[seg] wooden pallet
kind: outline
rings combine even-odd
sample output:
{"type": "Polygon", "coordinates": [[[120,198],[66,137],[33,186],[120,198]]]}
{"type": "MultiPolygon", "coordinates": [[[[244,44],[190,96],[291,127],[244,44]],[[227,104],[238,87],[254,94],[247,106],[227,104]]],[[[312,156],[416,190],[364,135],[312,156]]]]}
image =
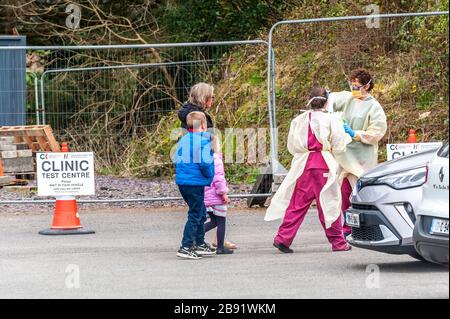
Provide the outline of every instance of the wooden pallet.
{"type": "Polygon", "coordinates": [[[16,143],[26,142],[28,146],[33,152],[43,151],[54,152],[60,152],[60,147],[53,135],[53,131],[49,125],[35,125],[31,126],[4,126],[0,127],[0,136],[16,136],[16,143]]]}
{"type": "Polygon", "coordinates": [[[3,175],[3,178],[0,178],[0,188],[14,186],[26,186],[29,184],[29,180],[23,179],[11,179],[7,180],[3,179],[5,178],[3,175]]]}
{"type": "Polygon", "coordinates": [[[16,179],[12,176],[0,176],[0,187],[11,185],[12,185],[15,180],[16,179]]]}

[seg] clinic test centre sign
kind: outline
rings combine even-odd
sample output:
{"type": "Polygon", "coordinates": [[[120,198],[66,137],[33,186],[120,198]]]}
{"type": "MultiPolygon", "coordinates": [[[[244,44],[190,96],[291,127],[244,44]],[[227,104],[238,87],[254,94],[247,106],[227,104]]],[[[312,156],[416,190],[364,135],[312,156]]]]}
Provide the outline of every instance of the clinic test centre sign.
{"type": "Polygon", "coordinates": [[[93,152],[76,152],[72,153],[37,153],[36,157],[37,171],[38,196],[66,196],[89,195],[95,195],[94,157],[93,152]]]}
{"type": "Polygon", "coordinates": [[[442,142],[434,142],[432,143],[413,143],[391,144],[387,144],[387,161],[392,160],[404,156],[431,149],[435,149],[442,146],[442,142]]]}

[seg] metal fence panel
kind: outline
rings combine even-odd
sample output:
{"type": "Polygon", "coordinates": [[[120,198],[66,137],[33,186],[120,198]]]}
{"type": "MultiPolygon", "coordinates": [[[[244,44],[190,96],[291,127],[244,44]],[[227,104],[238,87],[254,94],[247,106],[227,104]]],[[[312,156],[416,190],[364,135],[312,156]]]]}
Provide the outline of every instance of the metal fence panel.
{"type": "MultiPolygon", "coordinates": [[[[279,22],[272,27],[269,34],[268,69],[267,79],[268,94],[271,98],[269,102],[273,131],[272,135],[273,161],[288,165],[290,156],[287,151],[286,145],[290,119],[294,118],[305,106],[309,92],[313,85],[327,86],[332,91],[348,90],[347,78],[353,68],[364,67],[375,73],[376,86],[373,94],[378,97],[382,105],[398,109],[387,115],[390,129],[404,129],[406,133],[412,124],[405,119],[412,112],[420,112],[425,117],[430,112],[448,113],[448,12],[430,12],[425,13],[391,14],[296,20],[279,22]],[[380,75],[381,68],[385,72],[380,75]]],[[[427,123],[429,127],[443,125],[429,117],[427,123]]],[[[384,142],[392,142],[393,138],[389,130],[384,142]]],[[[430,137],[423,126],[418,127],[423,130],[425,140],[430,137]]],[[[283,166],[275,167],[274,173],[281,173],[283,166]]]]}
{"type": "MultiPolygon", "coordinates": [[[[93,151],[96,155],[96,169],[99,173],[143,177],[171,177],[174,171],[170,156],[171,149],[182,134],[176,112],[187,99],[190,87],[198,82],[208,82],[220,88],[238,74],[240,67],[258,56],[264,57],[267,50],[267,42],[259,40],[242,41],[140,45],[131,45],[26,47],[29,71],[38,76],[32,78],[39,84],[39,90],[28,93],[29,103],[36,102],[37,116],[33,113],[34,124],[50,124],[57,140],[69,143],[71,151],[93,151]]],[[[266,144],[268,136],[267,100],[265,96],[249,96],[254,108],[261,109],[257,127],[245,128],[218,126],[224,144],[226,168],[233,171],[232,175],[249,184],[255,181],[261,167],[267,164],[266,144]],[[262,151],[254,148],[256,143],[262,144],[262,151]]],[[[224,95],[234,93],[222,90],[216,93],[215,107],[211,110],[212,116],[217,118],[224,112],[232,113],[237,106],[226,105],[224,95]]],[[[265,78],[266,67],[264,58],[256,69],[265,78]]],[[[9,50],[25,49],[25,47],[13,47],[9,50]]]]}
{"type": "MultiPolygon", "coordinates": [[[[41,97],[42,121],[51,125],[56,134],[58,140],[70,142],[74,150],[90,149],[96,153],[100,167],[111,167],[129,148],[131,142],[151,136],[157,128],[176,117],[175,113],[187,98],[189,87],[198,82],[218,83],[228,76],[230,59],[233,50],[253,50],[255,46],[266,47],[261,40],[210,44],[164,45],[141,47],[116,47],[76,50],[66,48],[49,51],[45,57],[47,65],[41,77],[41,97]]],[[[165,154],[154,154],[154,161],[164,165],[163,169],[173,169],[166,150],[158,149],[165,154]]],[[[158,142],[169,137],[163,136],[147,142],[158,142]]],[[[167,174],[159,170],[158,174],[167,174]]],[[[222,97],[218,96],[219,104],[222,97]]],[[[133,175],[139,172],[131,171],[133,175]]]]}
{"type": "MultiPolygon", "coordinates": [[[[0,118],[0,126],[17,125],[24,125],[25,123],[27,107],[26,102],[26,75],[26,51],[18,49],[14,50],[0,51],[0,114],[2,115],[0,118]]],[[[0,36],[0,46],[24,46],[26,43],[26,38],[23,36],[0,36]]]]}

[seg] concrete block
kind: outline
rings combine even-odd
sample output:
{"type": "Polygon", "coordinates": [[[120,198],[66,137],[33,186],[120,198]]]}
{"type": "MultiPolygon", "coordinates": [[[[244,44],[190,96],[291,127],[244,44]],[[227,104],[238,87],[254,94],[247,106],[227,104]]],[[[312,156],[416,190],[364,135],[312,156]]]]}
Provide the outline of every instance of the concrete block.
{"type": "Polygon", "coordinates": [[[0,136],[0,143],[3,142],[5,142],[7,144],[11,144],[15,142],[15,137],[13,136],[0,136]]]}
{"type": "Polygon", "coordinates": [[[17,150],[28,150],[29,148],[27,143],[14,143],[15,147],[16,145],[17,150]]]}
{"type": "Polygon", "coordinates": [[[17,151],[1,151],[1,158],[6,159],[18,158],[17,157],[17,151]]]}
{"type": "Polygon", "coordinates": [[[32,150],[28,150],[30,149],[26,150],[17,150],[17,156],[18,158],[25,157],[32,157],[33,155],[32,150]]]}
{"type": "Polygon", "coordinates": [[[34,161],[32,157],[24,157],[20,158],[3,158],[3,169],[5,173],[15,173],[34,172],[34,161]]]}
{"type": "Polygon", "coordinates": [[[0,143],[0,151],[16,151],[17,149],[16,145],[10,144],[6,144],[0,143]]]}

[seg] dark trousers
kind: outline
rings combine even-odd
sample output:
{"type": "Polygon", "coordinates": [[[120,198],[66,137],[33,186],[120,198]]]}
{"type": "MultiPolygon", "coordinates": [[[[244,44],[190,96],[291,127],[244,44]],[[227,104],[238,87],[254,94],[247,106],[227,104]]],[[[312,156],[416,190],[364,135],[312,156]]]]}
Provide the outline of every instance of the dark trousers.
{"type": "Polygon", "coordinates": [[[212,212],[209,212],[210,220],[209,222],[205,224],[205,232],[207,232],[217,227],[217,247],[223,249],[224,247],[224,242],[226,227],[226,218],[224,217],[214,215],[212,212]]]}
{"type": "Polygon", "coordinates": [[[182,244],[183,247],[191,247],[195,244],[200,245],[204,244],[204,239],[205,235],[204,224],[206,220],[206,208],[204,202],[204,186],[196,186],[178,185],[181,194],[183,198],[187,204],[189,208],[188,215],[188,219],[185,226],[183,235],[182,244]]]}

